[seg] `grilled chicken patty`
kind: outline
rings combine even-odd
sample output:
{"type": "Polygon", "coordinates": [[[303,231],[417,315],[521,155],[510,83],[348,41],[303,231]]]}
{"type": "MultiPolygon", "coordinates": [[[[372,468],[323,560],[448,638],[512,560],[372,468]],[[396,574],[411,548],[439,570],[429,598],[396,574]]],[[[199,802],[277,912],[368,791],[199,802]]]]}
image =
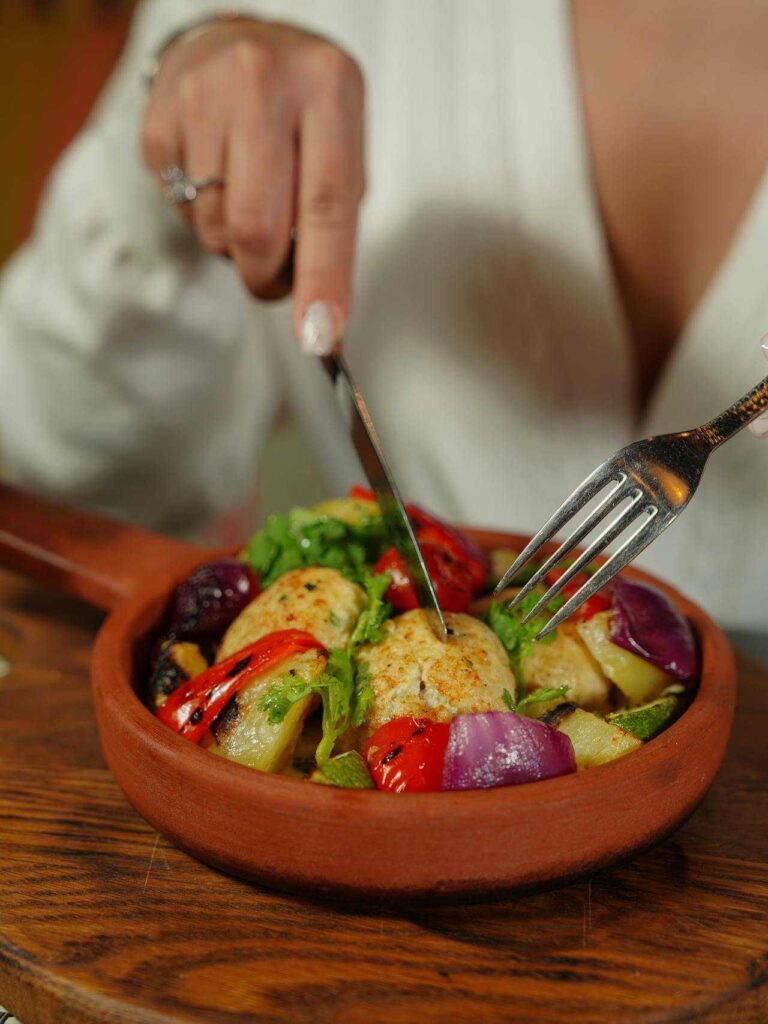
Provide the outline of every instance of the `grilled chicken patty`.
{"type": "Polygon", "coordinates": [[[380,644],[363,646],[358,653],[358,661],[368,665],[374,697],[373,706],[359,741],[363,741],[385,722],[401,716],[423,716],[438,721],[450,721],[456,714],[504,709],[503,690],[515,693],[515,680],[504,648],[494,633],[482,622],[466,614],[446,614],[445,618],[451,634],[445,644],[436,638],[422,610],[412,610],[392,619],[383,626],[385,636],[380,644]]]}
{"type": "Polygon", "coordinates": [[[327,648],[345,648],[366,601],[363,590],[333,569],[312,567],[292,570],[281,576],[252,601],[229,627],[219,648],[217,660],[221,660],[271,632],[288,629],[298,629],[308,632],[327,648]]]}

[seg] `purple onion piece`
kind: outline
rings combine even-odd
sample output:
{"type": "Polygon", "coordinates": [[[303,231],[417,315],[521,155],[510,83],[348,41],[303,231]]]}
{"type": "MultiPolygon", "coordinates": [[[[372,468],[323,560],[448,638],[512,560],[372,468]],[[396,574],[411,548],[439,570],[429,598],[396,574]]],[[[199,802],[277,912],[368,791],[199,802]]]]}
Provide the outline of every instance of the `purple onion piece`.
{"type": "Polygon", "coordinates": [[[619,577],[614,582],[610,637],[613,643],[653,664],[678,679],[683,681],[695,678],[699,670],[698,650],[693,632],[688,622],[666,596],[654,587],[634,580],[619,577]]]}
{"type": "Polygon", "coordinates": [[[443,790],[488,788],[526,783],[576,772],[576,764],[572,743],[566,735],[536,720],[526,718],[511,711],[459,715],[451,722],[443,772],[443,790]]]}
{"type": "Polygon", "coordinates": [[[168,606],[166,632],[178,639],[195,639],[218,638],[239,614],[258,594],[260,589],[258,579],[247,564],[236,558],[225,558],[198,566],[187,579],[176,587],[168,606]]]}

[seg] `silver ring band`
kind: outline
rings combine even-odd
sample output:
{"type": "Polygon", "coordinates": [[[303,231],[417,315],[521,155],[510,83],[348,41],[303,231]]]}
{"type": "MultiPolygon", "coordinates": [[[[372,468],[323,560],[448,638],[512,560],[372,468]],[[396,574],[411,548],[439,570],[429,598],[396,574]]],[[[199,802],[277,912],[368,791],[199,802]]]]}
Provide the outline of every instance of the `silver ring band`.
{"type": "Polygon", "coordinates": [[[223,186],[224,178],[218,175],[212,175],[196,180],[189,178],[184,170],[177,165],[170,165],[162,170],[160,176],[163,183],[162,193],[167,202],[172,205],[182,205],[192,202],[202,189],[214,186],[223,186]]]}

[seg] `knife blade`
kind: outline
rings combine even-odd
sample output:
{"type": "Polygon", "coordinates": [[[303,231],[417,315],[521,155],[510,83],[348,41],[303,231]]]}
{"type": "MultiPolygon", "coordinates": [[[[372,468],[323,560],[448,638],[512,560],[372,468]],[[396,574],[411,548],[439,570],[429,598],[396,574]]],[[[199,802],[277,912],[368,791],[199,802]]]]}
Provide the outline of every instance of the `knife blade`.
{"type": "Polygon", "coordinates": [[[362,394],[349,369],[341,349],[337,348],[331,355],[322,357],[321,362],[348,408],[350,437],[366,477],[380,508],[391,542],[405,562],[421,608],[425,611],[430,625],[437,638],[444,642],[448,637],[447,627],[422,555],[398,488],[384,456],[380,440],[362,394]]]}

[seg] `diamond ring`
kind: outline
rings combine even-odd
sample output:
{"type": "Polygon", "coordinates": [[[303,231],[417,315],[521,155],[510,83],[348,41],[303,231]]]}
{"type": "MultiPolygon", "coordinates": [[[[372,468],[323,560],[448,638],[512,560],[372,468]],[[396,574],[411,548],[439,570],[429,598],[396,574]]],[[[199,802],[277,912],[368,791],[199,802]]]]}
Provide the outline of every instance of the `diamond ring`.
{"type": "Polygon", "coordinates": [[[224,177],[215,175],[195,180],[189,178],[184,170],[177,165],[170,165],[162,170],[160,176],[163,183],[162,193],[167,202],[172,205],[182,205],[192,202],[202,189],[213,186],[220,186],[224,184],[224,177]]]}

